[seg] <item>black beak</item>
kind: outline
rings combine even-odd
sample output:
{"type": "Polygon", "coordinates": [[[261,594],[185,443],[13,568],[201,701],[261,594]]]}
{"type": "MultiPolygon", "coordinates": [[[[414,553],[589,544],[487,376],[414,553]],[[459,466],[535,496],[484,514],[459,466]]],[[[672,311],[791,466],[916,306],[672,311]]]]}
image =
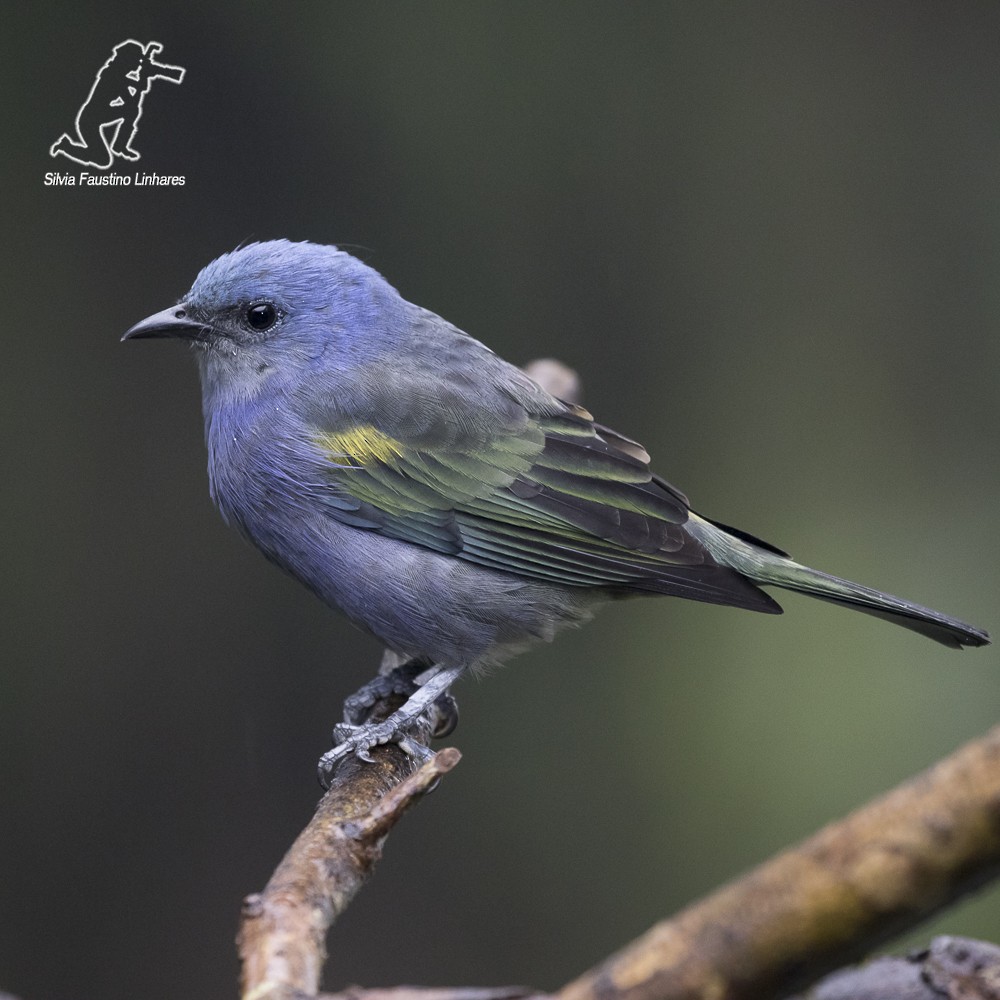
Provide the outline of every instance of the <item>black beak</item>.
{"type": "Polygon", "coordinates": [[[197,341],[206,339],[212,328],[190,318],[184,302],[148,317],[132,326],[122,337],[122,341],[133,339],[156,338],[177,338],[197,341]]]}

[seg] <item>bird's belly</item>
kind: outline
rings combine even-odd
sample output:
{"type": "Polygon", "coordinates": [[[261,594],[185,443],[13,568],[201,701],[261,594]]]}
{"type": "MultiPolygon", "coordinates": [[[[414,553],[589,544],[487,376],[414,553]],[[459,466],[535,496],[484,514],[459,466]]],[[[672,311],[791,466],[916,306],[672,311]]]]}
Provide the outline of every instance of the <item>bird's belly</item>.
{"type": "Polygon", "coordinates": [[[596,591],[545,584],[490,570],[361,528],[351,527],[309,509],[291,515],[285,511],[241,525],[246,535],[273,561],[303,582],[323,600],[401,654],[450,665],[487,666],[501,662],[537,640],[550,640],[561,628],[585,622],[605,596],[596,591]]]}

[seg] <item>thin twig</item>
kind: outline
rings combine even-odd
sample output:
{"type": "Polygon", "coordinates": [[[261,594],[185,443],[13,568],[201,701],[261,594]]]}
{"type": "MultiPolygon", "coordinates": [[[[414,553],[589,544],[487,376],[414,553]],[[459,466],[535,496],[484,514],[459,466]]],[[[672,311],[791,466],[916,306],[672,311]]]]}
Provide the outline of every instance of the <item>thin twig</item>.
{"type": "Polygon", "coordinates": [[[702,1000],[707,997],[742,1000],[782,997],[860,956],[1000,873],[1000,725],[921,774],[662,923],[557,993],[559,1000],[702,1000]]]}
{"type": "Polygon", "coordinates": [[[332,923],[346,908],[380,858],[385,837],[404,812],[460,761],[459,750],[446,747],[415,771],[412,759],[393,745],[373,750],[374,763],[364,764],[352,759],[339,767],[334,784],[323,797],[312,820],[301,833],[262,892],[245,898],[238,944],[242,965],[242,1000],[290,1000],[316,996],[325,958],[325,936],[332,923]]]}

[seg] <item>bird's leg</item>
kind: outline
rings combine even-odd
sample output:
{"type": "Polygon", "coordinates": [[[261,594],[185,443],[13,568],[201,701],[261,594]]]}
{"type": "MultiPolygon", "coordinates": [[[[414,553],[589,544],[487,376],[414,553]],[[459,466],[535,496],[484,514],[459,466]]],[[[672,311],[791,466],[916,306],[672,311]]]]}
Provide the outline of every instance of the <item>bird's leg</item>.
{"type": "MultiPolygon", "coordinates": [[[[361,725],[367,721],[375,705],[380,701],[396,698],[406,701],[418,688],[417,678],[434,665],[430,661],[420,658],[405,659],[387,648],[380,665],[378,674],[346,699],[344,703],[344,722],[350,725],[361,725]]],[[[450,691],[445,691],[435,702],[436,713],[432,734],[436,738],[444,738],[453,732],[458,722],[458,708],[456,700],[450,691]]]]}
{"type": "Polygon", "coordinates": [[[321,783],[327,786],[339,763],[352,754],[362,760],[371,761],[370,750],[376,746],[393,742],[409,755],[420,760],[428,759],[433,754],[426,746],[411,739],[409,731],[443,698],[449,697],[448,690],[463,672],[465,667],[448,667],[437,665],[427,668],[411,680],[417,687],[400,708],[383,721],[358,724],[346,722],[334,727],[333,739],[337,745],[320,759],[318,770],[321,783]]]}
{"type": "Polygon", "coordinates": [[[405,660],[387,649],[377,675],[348,697],[344,703],[344,722],[350,725],[361,725],[367,720],[372,709],[377,702],[396,697],[405,701],[417,690],[416,677],[427,669],[432,664],[420,659],[405,660]]]}

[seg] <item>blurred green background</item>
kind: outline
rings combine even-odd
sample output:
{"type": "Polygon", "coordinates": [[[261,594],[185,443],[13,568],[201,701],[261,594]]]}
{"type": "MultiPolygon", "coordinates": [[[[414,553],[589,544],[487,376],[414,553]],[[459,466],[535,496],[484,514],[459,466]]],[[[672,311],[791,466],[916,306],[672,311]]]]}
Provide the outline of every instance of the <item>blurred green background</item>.
{"type": "MultiPolygon", "coordinates": [[[[7,306],[0,397],[4,446],[3,670],[0,680],[0,986],[31,1000],[197,1000],[235,995],[234,935],[241,896],[261,887],[318,798],[312,771],[345,696],[372,673],[380,651],[226,530],[209,503],[195,367],[178,345],[118,345],[127,326],[183,295],[201,265],[244,240],[283,236],[344,244],[384,273],[405,296],[442,314],[515,362],[551,354],[581,371],[587,405],[603,421],[639,439],[700,510],[786,547],[803,561],[1000,628],[997,524],[1000,216],[1000,5],[990,3],[204,3],[87,3],[52,11],[6,1],[0,50],[8,135],[1,178],[7,306]],[[98,68],[123,38],[163,42],[161,59],[188,69],[183,85],[154,84],[136,143],[144,170],[187,176],[184,188],[45,188],[45,171],[78,172],[47,149],[71,124],[98,68]]],[[[930,763],[997,720],[1000,673],[996,649],[957,653],[875,620],[787,594],[782,619],[664,599],[608,608],[592,625],[460,689],[462,765],[390,840],[384,863],[332,936],[329,986],[522,982],[554,988],[682,905],[930,763]]],[[[1000,938],[1000,891],[992,888],[922,929],[1000,938]]]]}

